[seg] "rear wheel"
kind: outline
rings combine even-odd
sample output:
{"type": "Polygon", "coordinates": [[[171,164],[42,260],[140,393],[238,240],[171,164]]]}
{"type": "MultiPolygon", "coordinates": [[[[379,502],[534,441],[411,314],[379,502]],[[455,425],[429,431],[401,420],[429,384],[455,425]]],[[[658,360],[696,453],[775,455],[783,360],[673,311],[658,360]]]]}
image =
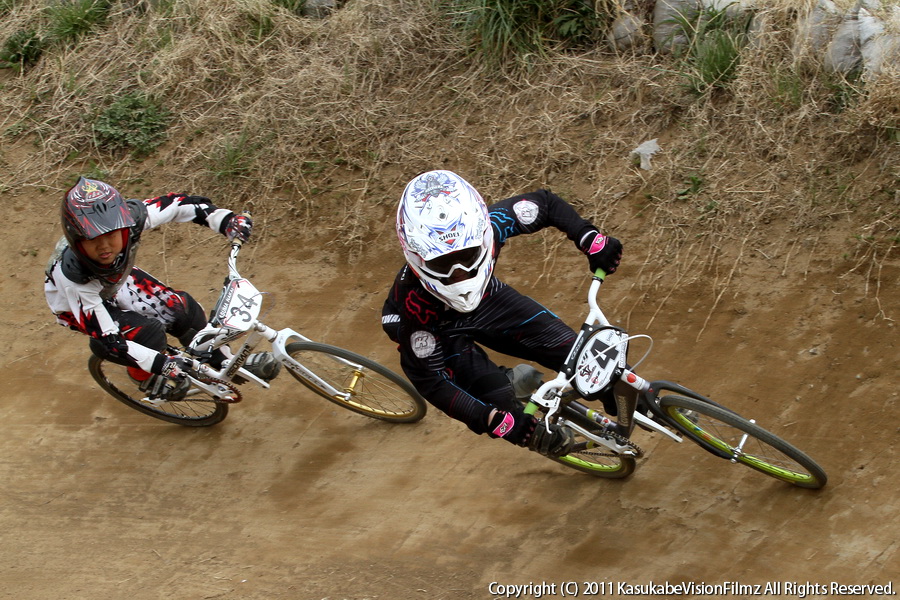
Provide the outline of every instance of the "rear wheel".
{"type": "Polygon", "coordinates": [[[637,466],[634,457],[625,456],[614,453],[606,447],[595,443],[578,432],[574,432],[576,443],[575,450],[567,455],[552,460],[566,466],[597,477],[615,479],[625,478],[631,475],[637,466]]]}
{"type": "Polygon", "coordinates": [[[775,478],[801,487],[816,489],[821,488],[827,483],[827,475],[819,465],[799,449],[759,426],[728,410],[697,399],[668,394],[659,399],[659,405],[674,427],[684,435],[719,457],[742,464],[775,478]]]}
{"type": "Polygon", "coordinates": [[[88,365],[90,374],[105,391],[124,404],[142,413],[164,421],[186,426],[201,427],[214,425],[222,421],[228,414],[228,405],[214,401],[213,398],[198,388],[191,388],[183,399],[169,402],[147,398],[145,393],[140,390],[136,381],[129,375],[126,367],[102,359],[94,355],[90,357],[88,365]]]}
{"type": "MultiPolygon", "coordinates": [[[[571,427],[575,439],[575,445],[573,451],[563,457],[547,457],[555,462],[576,470],[598,477],[610,479],[622,479],[631,475],[636,467],[635,457],[617,453],[605,446],[597,443],[571,427]]],[[[598,424],[577,413],[569,408],[565,408],[563,414],[562,424],[568,420],[597,435],[601,435],[602,429],[598,424]]],[[[539,418],[539,413],[534,415],[539,418]]],[[[537,425],[542,426],[542,422],[537,425]]]]}
{"type": "Polygon", "coordinates": [[[288,371],[303,385],[332,402],[350,410],[377,419],[395,423],[412,423],[420,420],[425,416],[427,408],[424,400],[408,381],[387,368],[372,360],[341,348],[315,342],[296,342],[287,345],[286,350],[291,357],[315,375],[318,379],[310,377],[293,367],[289,362],[285,363],[288,371]]]}

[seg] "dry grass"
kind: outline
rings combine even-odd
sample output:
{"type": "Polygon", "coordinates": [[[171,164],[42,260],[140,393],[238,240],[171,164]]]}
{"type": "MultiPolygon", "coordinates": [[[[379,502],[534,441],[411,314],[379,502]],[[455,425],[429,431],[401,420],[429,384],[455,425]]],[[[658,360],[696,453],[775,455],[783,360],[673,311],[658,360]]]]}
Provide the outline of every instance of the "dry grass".
{"type": "MultiPolygon", "coordinates": [[[[359,249],[367,239],[381,234],[398,190],[416,172],[441,166],[460,170],[491,199],[536,186],[552,186],[601,224],[650,227],[661,240],[650,251],[675,265],[726,273],[720,279],[726,287],[735,261],[748,252],[747,240],[777,220],[796,233],[854,213],[862,224],[876,222],[891,252],[898,225],[895,213],[878,212],[872,201],[896,190],[898,148],[897,77],[892,73],[873,82],[849,109],[836,109],[834,84],[794,66],[787,32],[794,11],[774,4],[758,43],[747,54],[731,91],[697,99],[683,91],[676,63],[656,55],[615,56],[601,49],[582,55],[555,55],[529,72],[505,73],[487,69],[467,55],[427,2],[416,0],[355,0],[323,22],[296,17],[263,0],[191,0],[144,13],[120,6],[108,26],[69,49],[52,51],[24,75],[3,74],[0,101],[4,147],[33,143],[34,159],[4,176],[7,188],[43,185],[62,190],[74,174],[92,165],[116,182],[150,178],[158,189],[188,189],[246,205],[275,224],[279,219],[327,229],[349,247],[359,249]],[[137,89],[161,99],[176,115],[166,143],[150,158],[139,163],[127,155],[108,155],[94,149],[89,119],[117,96],[137,89]],[[628,158],[632,148],[653,137],[664,147],[651,171],[636,170],[628,158]]],[[[1,38],[36,20],[43,2],[21,2],[0,26],[1,38]]],[[[791,251],[786,242],[765,251],[782,258],[791,251]]]]}

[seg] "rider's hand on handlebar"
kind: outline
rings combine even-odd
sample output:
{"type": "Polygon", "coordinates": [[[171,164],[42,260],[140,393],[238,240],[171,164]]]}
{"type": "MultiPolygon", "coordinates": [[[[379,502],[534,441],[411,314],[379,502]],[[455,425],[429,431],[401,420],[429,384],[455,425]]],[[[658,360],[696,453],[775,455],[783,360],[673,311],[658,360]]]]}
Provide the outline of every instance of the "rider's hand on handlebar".
{"type": "Polygon", "coordinates": [[[543,455],[556,458],[570,453],[575,443],[574,435],[568,427],[555,424],[538,423],[536,428],[528,443],[529,448],[543,455]]]}
{"type": "Polygon", "coordinates": [[[235,214],[231,218],[226,227],[225,232],[226,237],[230,240],[238,240],[241,242],[247,242],[250,238],[252,227],[252,220],[248,215],[235,214]]]}
{"type": "Polygon", "coordinates": [[[597,230],[586,235],[581,242],[581,250],[588,256],[590,269],[593,274],[596,270],[601,269],[607,274],[611,274],[615,272],[621,261],[623,247],[621,242],[615,238],[601,234],[597,230]]]}

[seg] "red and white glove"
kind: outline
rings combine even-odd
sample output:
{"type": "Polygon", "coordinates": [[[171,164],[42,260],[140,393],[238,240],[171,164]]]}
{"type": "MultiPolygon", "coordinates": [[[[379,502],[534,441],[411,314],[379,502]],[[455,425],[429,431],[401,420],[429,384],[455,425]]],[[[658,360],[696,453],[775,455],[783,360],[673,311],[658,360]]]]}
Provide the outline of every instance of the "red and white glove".
{"type": "Polygon", "coordinates": [[[247,242],[250,238],[252,227],[252,220],[249,216],[236,214],[231,217],[226,227],[225,232],[226,237],[230,240],[237,239],[242,242],[247,242]]]}

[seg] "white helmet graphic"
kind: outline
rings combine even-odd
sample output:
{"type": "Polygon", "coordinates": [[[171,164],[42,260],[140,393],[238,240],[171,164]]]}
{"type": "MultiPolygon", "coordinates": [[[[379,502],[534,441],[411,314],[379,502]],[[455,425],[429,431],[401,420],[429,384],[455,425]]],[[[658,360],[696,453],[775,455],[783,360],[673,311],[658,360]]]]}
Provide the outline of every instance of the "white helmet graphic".
{"type": "Polygon", "coordinates": [[[471,312],[479,305],[492,274],[493,266],[493,232],[486,205],[478,192],[460,176],[450,171],[438,170],[421,174],[408,183],[402,195],[397,214],[397,233],[407,262],[428,290],[452,308],[460,312],[471,312]]]}

